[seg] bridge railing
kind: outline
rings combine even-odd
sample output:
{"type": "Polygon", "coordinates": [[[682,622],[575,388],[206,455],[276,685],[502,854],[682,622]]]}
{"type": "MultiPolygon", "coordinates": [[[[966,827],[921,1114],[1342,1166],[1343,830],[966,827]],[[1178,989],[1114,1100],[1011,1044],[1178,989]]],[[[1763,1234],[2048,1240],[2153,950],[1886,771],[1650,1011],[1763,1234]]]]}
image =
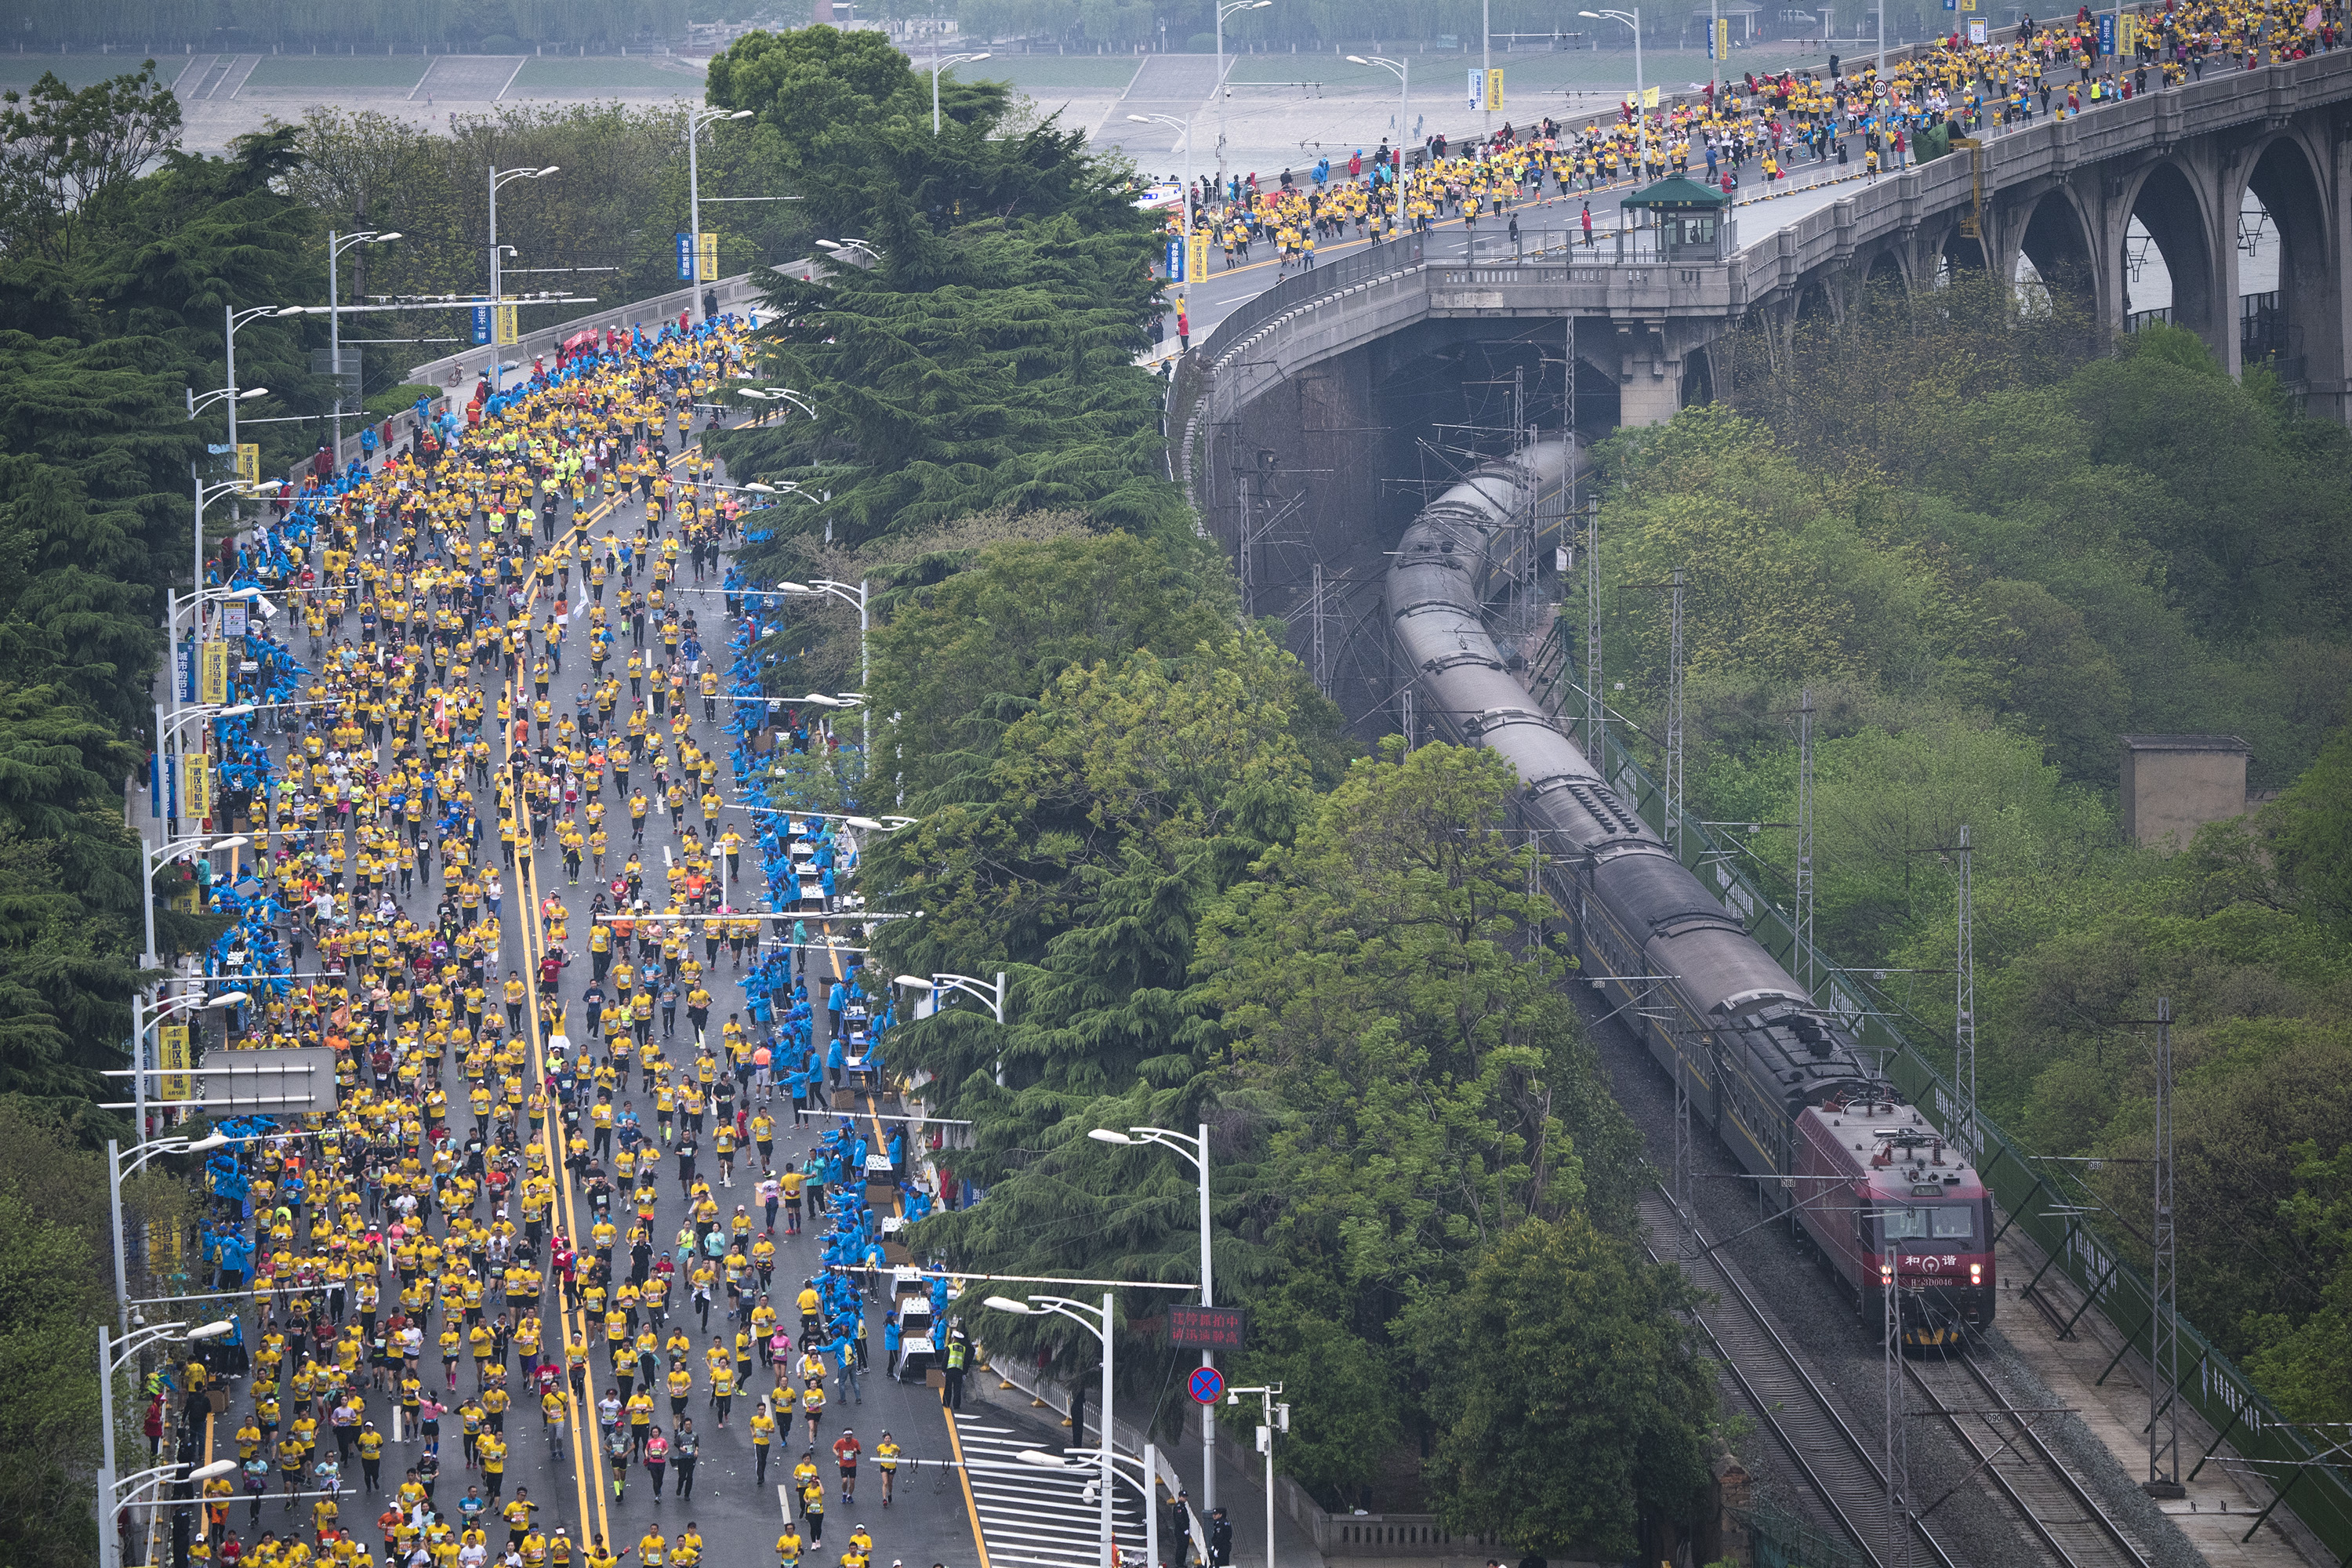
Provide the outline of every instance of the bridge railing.
{"type": "MultiPolygon", "coordinates": [[[[2147,1367],[2158,1306],[2147,1273],[2108,1236],[2091,1230],[2072,1194],[2053,1187],[2024,1147],[1979,1109],[1971,1128],[1957,1127],[1961,1104],[1946,1070],[1953,1057],[1947,1030],[1920,1017],[1869,977],[1874,971],[1841,964],[1817,946],[1801,945],[1792,916],[1746,848],[1714,837],[1697,819],[1684,813],[1679,838],[1680,858],[1794,977],[1812,980],[1816,1002],[1845,1022],[1867,1054],[1882,1058],[1894,1082],[1956,1144],[1972,1150],[1981,1176],[2011,1226],[2035,1243],[2048,1262],[2045,1272],[2063,1275],[2088,1305],[2095,1305],[2123,1341],[2100,1382],[2131,1353],[2147,1367]]],[[[2248,1542],[2282,1503],[2341,1561],[2352,1557],[2352,1479],[2302,1428],[2287,1422],[2227,1355],[2186,1319],[2175,1315],[2179,1355],[2173,1396],[2203,1417],[2218,1436],[2201,1453],[2181,1452],[2182,1480],[2191,1479],[2226,1441],[2274,1490],[2271,1506],[2248,1521],[2248,1542]]],[[[1601,772],[1655,832],[1664,826],[1664,795],[1655,780],[1610,729],[1601,772]]],[[[1570,737],[1591,749],[1582,731],[1580,670],[1571,665],[1556,680],[1554,708],[1570,737]]]]}
{"type": "Polygon", "coordinates": [[[1244,339],[1271,320],[1299,305],[1350,289],[1362,282],[1406,271],[1423,264],[1425,236],[1412,234],[1377,244],[1329,262],[1297,273],[1260,293],[1225,317],[1206,338],[1200,352],[1203,358],[1213,361],[1230,345],[1244,339]]]}

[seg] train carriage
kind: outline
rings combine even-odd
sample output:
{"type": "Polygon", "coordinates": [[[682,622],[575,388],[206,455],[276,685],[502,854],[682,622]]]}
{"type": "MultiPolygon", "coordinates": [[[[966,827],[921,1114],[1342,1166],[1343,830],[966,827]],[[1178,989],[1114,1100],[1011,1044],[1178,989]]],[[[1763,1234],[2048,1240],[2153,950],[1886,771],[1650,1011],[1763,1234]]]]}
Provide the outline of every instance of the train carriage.
{"type": "Polygon", "coordinates": [[[1683,1080],[1694,1121],[1707,1125],[1815,1243],[1868,1315],[1879,1308],[1879,1260],[1894,1243],[1906,1341],[1934,1345],[1990,1324],[1994,1296],[1989,1202],[1979,1181],[1864,1060],[1845,1027],[1816,1008],[1801,987],[1651,832],[1507,668],[1481,618],[1483,606],[1526,537],[1512,520],[1569,481],[1577,458],[1572,442],[1552,439],[1478,468],[1431,502],[1408,528],[1391,561],[1387,585],[1391,631],[1424,698],[1422,710],[1450,741],[1496,749],[1519,773],[1521,823],[1543,830],[1561,870],[1549,876],[1553,894],[1570,910],[1585,970],[1622,1006],[1635,1009],[1639,1034],[1663,1068],[1683,1080]]]}

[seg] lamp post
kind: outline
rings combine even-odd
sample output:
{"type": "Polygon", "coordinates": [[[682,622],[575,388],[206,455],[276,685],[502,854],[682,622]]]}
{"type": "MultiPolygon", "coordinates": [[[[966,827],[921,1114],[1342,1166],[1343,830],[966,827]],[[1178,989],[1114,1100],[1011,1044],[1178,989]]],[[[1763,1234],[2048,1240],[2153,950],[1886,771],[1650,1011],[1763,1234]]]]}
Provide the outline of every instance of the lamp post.
{"type": "MultiPolygon", "coordinates": [[[[154,1344],[184,1337],[189,1342],[216,1338],[232,1331],[232,1325],[225,1320],[191,1329],[177,1321],[139,1328],[117,1339],[105,1324],[97,1326],[100,1381],[102,1460],[96,1490],[96,1521],[99,1527],[100,1568],[121,1568],[119,1542],[112,1527],[112,1517],[120,1503],[119,1497],[131,1483],[180,1468],[175,1465],[144,1472],[118,1484],[115,1475],[114,1424],[111,1395],[113,1377],[134,1354],[154,1344]]],[[[208,1475],[224,1473],[207,1467],[208,1475]]]]}
{"type": "Polygon", "coordinates": [[[1633,33],[1636,76],[1635,106],[1641,169],[1640,178],[1647,178],[1647,116],[1646,95],[1643,73],[1640,10],[1636,7],[1631,11],[1611,10],[1582,10],[1578,14],[1584,18],[1615,20],[1629,26],[1633,33]]]}
{"type": "Polygon", "coordinates": [[[1183,233],[1188,242],[1193,226],[1192,214],[1192,156],[1190,116],[1181,118],[1168,115],[1130,113],[1127,117],[1130,121],[1165,125],[1178,130],[1184,150],[1184,181],[1181,209],[1183,233]]]}
{"type": "Polygon", "coordinates": [[[1224,104],[1227,94],[1222,37],[1223,23],[1226,16],[1239,12],[1265,8],[1272,4],[1274,0],[1219,0],[1214,11],[1217,65],[1216,92],[1218,108],[1216,168],[1221,188],[1223,178],[1223,160],[1226,142],[1224,104]]]}
{"type": "MultiPolygon", "coordinates": [[[[1108,1129],[1091,1129],[1087,1136],[1095,1141],[1117,1146],[1154,1144],[1172,1150],[1193,1164],[1198,1177],[1201,1301],[1203,1307],[1214,1306],[1213,1268],[1209,1131],[1207,1124],[1202,1122],[1193,1135],[1155,1127],[1130,1127],[1125,1133],[1108,1129]]],[[[1202,1510],[1204,1516],[1216,1507],[1215,1426],[1213,1405],[1202,1406],[1203,1433],[1202,1452],[1204,1479],[1202,1510]]],[[[1214,1365],[1213,1352],[1202,1349],[1200,1364],[1206,1369],[1214,1365]]]]}
{"type": "MultiPolygon", "coordinates": [[[[206,589],[204,584],[204,534],[203,517],[205,507],[224,495],[257,495],[274,485],[252,486],[238,479],[206,485],[193,461],[191,467],[194,536],[194,577],[190,593],[184,596],[167,594],[164,617],[167,647],[175,660],[177,647],[176,628],[178,610],[184,605],[191,616],[190,641],[201,639],[203,604],[208,600],[262,597],[259,589],[206,589]]],[[[177,711],[184,704],[176,666],[172,672],[172,710],[177,711]]],[[[203,400],[196,400],[191,407],[201,407],[203,400]]]]}
{"type": "Polygon", "coordinates": [[[126,1243],[121,1189],[124,1179],[158,1155],[205,1152],[233,1142],[227,1135],[216,1131],[195,1142],[172,1136],[138,1144],[127,1152],[121,1149],[117,1140],[109,1139],[107,1152],[119,1322],[126,1334],[131,1327],[126,1243]]]}
{"type": "MultiPolygon", "coordinates": [[[[1112,1444],[1113,1417],[1114,1308],[1112,1293],[1105,1291],[1099,1309],[1070,1299],[1053,1296],[1030,1296],[1025,1303],[1003,1297],[986,1297],[985,1306],[1017,1315],[1057,1314],[1080,1324],[1099,1340],[1102,1348],[1098,1460],[1102,1474],[1099,1494],[1098,1568],[1118,1568],[1113,1525],[1112,1478],[1115,1463],[1112,1444]]],[[[1074,1442],[1083,1445],[1083,1433],[1073,1430],[1074,1442]]]]}
{"type": "MultiPolygon", "coordinates": [[[[1141,1496],[1146,1531],[1145,1560],[1148,1568],[1157,1568],[1161,1562],[1160,1552],[1159,1514],[1153,1489],[1158,1468],[1158,1451],[1155,1444],[1146,1443],[1139,1461],[1115,1457],[1112,1461],[1115,1478],[1136,1485],[1141,1496]]],[[[1031,1448],[1016,1450],[1016,1460],[1045,1469],[1066,1471],[1094,1471],[1097,1486],[1107,1486],[1098,1458],[1031,1448]]]]}
{"type": "MultiPolygon", "coordinates": [[[[1007,1022],[1007,973],[997,971],[992,986],[975,977],[942,972],[927,978],[904,974],[894,977],[896,986],[927,992],[935,1012],[940,991],[960,991],[978,998],[990,1011],[1001,1027],[1007,1022]]],[[[994,1080],[998,1088],[1003,1088],[1005,1080],[1001,1051],[995,1061],[994,1080]]]]}
{"type": "Polygon", "coordinates": [[[942,125],[940,100],[940,79],[943,69],[958,64],[977,62],[991,58],[991,54],[985,51],[975,53],[951,55],[941,58],[937,52],[937,35],[934,38],[934,58],[931,65],[933,132],[935,138],[940,134],[942,125]]]}
{"type": "Polygon", "coordinates": [[[1283,1384],[1254,1387],[1235,1387],[1228,1390],[1228,1406],[1239,1405],[1242,1394],[1255,1394],[1261,1398],[1264,1419],[1258,1429],[1258,1447],[1265,1458],[1265,1529],[1266,1568],[1275,1568],[1273,1438],[1276,1430],[1287,1431],[1289,1424],[1289,1405],[1276,1403],[1275,1396],[1284,1393],[1283,1384]]]}
{"type": "MultiPolygon", "coordinates": [[[[870,689],[870,654],[868,643],[870,596],[868,581],[861,579],[855,586],[843,582],[819,579],[806,584],[785,581],[778,584],[778,591],[788,595],[829,595],[854,606],[858,613],[861,691],[870,689]]],[[[861,763],[859,775],[861,785],[871,774],[871,711],[861,705],[861,763]]]]}
{"type": "Polygon", "coordinates": [[[1349,55],[1346,58],[1351,63],[1379,67],[1386,69],[1400,79],[1400,107],[1397,121],[1396,146],[1401,158],[1406,136],[1409,112],[1409,63],[1402,59],[1349,55]]]}
{"type": "MultiPolygon", "coordinates": [[[[251,395],[236,386],[235,335],[243,325],[258,319],[302,313],[302,307],[260,306],[239,310],[225,304],[225,384],[215,395],[226,404],[228,444],[233,466],[237,444],[237,405],[251,395]]],[[[193,586],[202,586],[204,542],[199,517],[195,548],[196,570],[193,586]]],[[[198,405],[192,395],[189,416],[193,419],[198,405]]],[[[215,395],[207,394],[205,402],[214,401],[215,395]]],[[[233,506],[233,519],[238,516],[233,506]]]]}
{"type": "Polygon", "coordinates": [[[820,239],[814,242],[816,247],[834,252],[846,258],[851,252],[863,253],[870,258],[866,264],[851,263],[869,267],[878,264],[880,258],[878,250],[868,241],[857,237],[845,237],[840,240],[820,239]]]}
{"type": "Polygon", "coordinates": [[[694,110],[689,113],[686,134],[689,163],[689,224],[693,278],[691,281],[697,285],[705,280],[701,277],[701,253],[698,212],[698,151],[699,132],[706,127],[722,121],[740,121],[752,118],[754,111],[747,109],[730,111],[720,110],[694,110]]]}
{"type": "Polygon", "coordinates": [[[332,447],[339,467],[341,463],[341,427],[342,395],[342,371],[340,350],[340,300],[338,259],[342,251],[362,244],[397,241],[404,237],[398,231],[362,231],[344,236],[331,230],[329,237],[329,300],[326,312],[330,318],[331,353],[330,369],[337,385],[332,419],[332,447]]]}
{"type": "MultiPolygon", "coordinates": [[[[192,993],[150,1004],[142,992],[132,993],[134,1062],[132,1071],[137,1136],[146,1136],[147,1079],[152,1070],[146,1065],[146,1033],[151,1023],[158,1023],[169,1013],[181,1006],[237,1006],[252,999],[245,991],[231,991],[208,998],[192,993]]],[[[117,1246],[118,1265],[121,1262],[120,1236],[117,1246]]]]}
{"type": "Polygon", "coordinates": [[[488,295],[491,304],[492,391],[497,392],[503,374],[497,359],[499,314],[503,300],[499,247],[498,241],[497,194],[503,185],[520,179],[538,179],[560,173],[560,166],[521,167],[500,171],[493,163],[488,171],[488,295]]]}

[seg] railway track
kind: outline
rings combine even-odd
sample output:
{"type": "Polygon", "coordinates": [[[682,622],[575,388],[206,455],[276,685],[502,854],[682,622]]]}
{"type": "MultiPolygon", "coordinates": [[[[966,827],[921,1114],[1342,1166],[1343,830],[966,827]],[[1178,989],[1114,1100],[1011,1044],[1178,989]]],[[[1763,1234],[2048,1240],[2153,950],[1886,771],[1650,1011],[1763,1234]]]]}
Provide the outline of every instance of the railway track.
{"type": "MultiPolygon", "coordinates": [[[[1885,1472],[1867,1444],[1846,1423],[1833,1402],[1759,1307],[1737,1267],[1718,1252],[1700,1250],[1695,1258],[1678,1258],[1681,1224],[1672,1201],[1662,1189],[1651,1188],[1637,1202],[1647,1250],[1654,1261],[1678,1261],[1699,1288],[1717,1298],[1698,1311],[1700,1326],[1762,1428],[1770,1435],[1827,1514],[1865,1560],[1883,1568],[1902,1568],[1888,1562],[1885,1472]]],[[[1957,1568],[1954,1561],[1924,1524],[1915,1525],[1912,1561],[1957,1568]]]]}
{"type": "MultiPolygon", "coordinates": [[[[2127,1535],[2036,1431],[2032,1418],[2015,1413],[1970,1352],[1964,1350],[1956,1356],[1906,1360],[1911,1384],[1926,1397],[1929,1411],[1944,1418],[1965,1447],[2058,1563],[2067,1568],[2148,1568],[2149,1559],[2140,1544],[2127,1535]]],[[[1914,1505],[1931,1509],[1937,1500],[1921,1496],[1914,1505]]]]}

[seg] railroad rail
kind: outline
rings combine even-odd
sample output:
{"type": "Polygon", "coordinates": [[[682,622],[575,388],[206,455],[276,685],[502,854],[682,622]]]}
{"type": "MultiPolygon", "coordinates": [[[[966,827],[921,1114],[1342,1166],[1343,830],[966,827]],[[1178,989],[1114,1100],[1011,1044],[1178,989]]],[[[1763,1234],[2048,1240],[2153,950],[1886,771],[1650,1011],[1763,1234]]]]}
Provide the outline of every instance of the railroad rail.
{"type": "Polygon", "coordinates": [[[1960,1441],[2063,1568],[2149,1568],[2149,1556],[2112,1518],[2035,1428],[2033,1417],[2015,1411],[1969,1352],[1963,1348],[1958,1354],[1906,1359],[1911,1383],[1928,1401],[1929,1412],[1944,1418],[1960,1441]]]}
{"type": "MultiPolygon", "coordinates": [[[[1885,1474],[1868,1446],[1843,1419],[1833,1402],[1757,1303],[1739,1270],[1698,1232],[1695,1249],[1677,1246],[1684,1226],[1670,1195],[1654,1186],[1637,1200],[1645,1249],[1655,1262],[1676,1261],[1700,1289],[1716,1298],[1697,1311],[1699,1326],[1762,1429],[1769,1434],[1830,1518],[1867,1562],[1886,1568],[1885,1474]]],[[[1958,1566],[1923,1522],[1915,1527],[1915,1547],[1943,1568],[1958,1566]]]]}

